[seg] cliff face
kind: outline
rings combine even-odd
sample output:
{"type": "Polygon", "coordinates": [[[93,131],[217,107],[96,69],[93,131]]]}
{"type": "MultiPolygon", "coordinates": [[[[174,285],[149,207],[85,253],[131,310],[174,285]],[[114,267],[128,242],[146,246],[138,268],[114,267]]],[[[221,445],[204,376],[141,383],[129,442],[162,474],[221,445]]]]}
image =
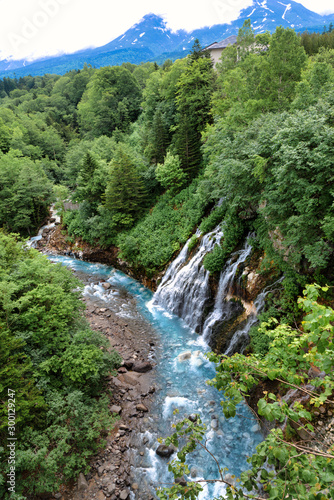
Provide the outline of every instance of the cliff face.
{"type": "Polygon", "coordinates": [[[80,238],[74,239],[68,236],[62,225],[58,225],[54,228],[49,229],[46,227],[43,232],[41,240],[37,242],[36,247],[40,251],[51,254],[70,255],[81,260],[93,262],[98,262],[112,266],[120,270],[143,283],[143,285],[155,292],[157,286],[157,282],[160,276],[158,275],[152,278],[148,278],[145,274],[144,270],[136,269],[132,268],[128,263],[118,258],[119,249],[114,246],[104,249],[99,246],[93,246],[84,241],[80,238]]]}

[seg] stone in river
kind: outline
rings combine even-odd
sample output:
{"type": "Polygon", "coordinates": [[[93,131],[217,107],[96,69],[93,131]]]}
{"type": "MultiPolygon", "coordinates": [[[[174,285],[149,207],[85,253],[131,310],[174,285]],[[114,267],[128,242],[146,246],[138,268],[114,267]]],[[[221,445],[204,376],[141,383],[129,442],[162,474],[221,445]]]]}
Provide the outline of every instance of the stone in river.
{"type": "Polygon", "coordinates": [[[214,419],[212,419],[211,422],[211,427],[213,430],[218,429],[218,420],[214,419]]]}
{"type": "Polygon", "coordinates": [[[177,357],[178,361],[181,362],[185,361],[186,360],[191,358],[191,351],[185,351],[187,352],[180,353],[177,357]]]}
{"type": "Polygon", "coordinates": [[[160,444],[162,445],[159,445],[156,451],[156,455],[157,453],[159,456],[168,458],[169,457],[174,453],[174,447],[164,445],[160,444]]]}
{"type": "Polygon", "coordinates": [[[187,485],[187,482],[184,476],[183,476],[179,478],[177,478],[175,479],[175,483],[180,485],[184,487],[188,486],[187,485]]]}

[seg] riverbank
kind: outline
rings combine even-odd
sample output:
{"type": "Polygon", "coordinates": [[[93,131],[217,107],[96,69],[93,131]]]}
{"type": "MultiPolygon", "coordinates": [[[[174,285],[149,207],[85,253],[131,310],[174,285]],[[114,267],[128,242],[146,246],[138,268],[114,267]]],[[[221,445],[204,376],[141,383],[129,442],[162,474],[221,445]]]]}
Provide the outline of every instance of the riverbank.
{"type": "Polygon", "coordinates": [[[66,231],[60,224],[55,227],[51,227],[45,226],[41,239],[36,243],[36,247],[39,251],[53,255],[70,255],[78,259],[85,261],[103,263],[115,267],[133,278],[139,281],[146,287],[152,291],[156,291],[158,284],[161,279],[163,272],[151,278],[147,277],[144,269],[135,269],[118,257],[119,248],[111,246],[107,249],[103,249],[97,245],[93,246],[84,241],[80,238],[74,239],[68,236],[66,231]]]}
{"type": "MultiPolygon", "coordinates": [[[[107,386],[110,398],[110,412],[119,415],[119,420],[106,438],[107,443],[105,448],[90,461],[90,472],[86,475],[80,474],[77,483],[65,485],[56,494],[51,497],[60,500],[104,500],[108,498],[115,500],[119,499],[124,500],[129,499],[131,490],[135,495],[139,487],[132,478],[133,455],[142,452],[138,448],[138,443],[133,437],[137,432],[141,432],[147,421],[152,401],[152,396],[156,389],[155,385],[154,354],[156,340],[152,332],[139,327],[136,331],[126,320],[116,315],[110,308],[97,306],[96,302],[87,297],[82,298],[86,305],[85,316],[92,329],[98,331],[107,337],[111,347],[117,350],[124,359],[116,377],[109,376],[107,386]]],[[[107,290],[110,286],[108,282],[102,283],[107,290]]],[[[154,497],[146,496],[148,500],[154,497]]]]}

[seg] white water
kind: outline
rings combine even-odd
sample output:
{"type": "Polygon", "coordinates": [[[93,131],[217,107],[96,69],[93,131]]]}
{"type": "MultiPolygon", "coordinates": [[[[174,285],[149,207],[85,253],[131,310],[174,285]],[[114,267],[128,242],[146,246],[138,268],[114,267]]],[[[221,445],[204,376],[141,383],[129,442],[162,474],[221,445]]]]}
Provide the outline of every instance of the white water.
{"type": "Polygon", "coordinates": [[[252,248],[250,244],[246,243],[244,248],[240,251],[236,252],[228,261],[223,271],[221,272],[217,294],[215,300],[214,310],[208,315],[205,321],[203,329],[203,340],[208,344],[210,340],[213,328],[218,322],[229,319],[231,310],[229,302],[225,300],[229,292],[239,266],[242,263],[247,259],[251,252],[252,248]]]}
{"type": "MultiPolygon", "coordinates": [[[[196,332],[200,332],[203,320],[204,309],[210,294],[209,285],[209,272],[203,267],[203,259],[205,255],[213,249],[215,245],[220,243],[223,233],[219,225],[211,232],[203,236],[199,247],[189,262],[185,265],[188,255],[188,247],[190,239],[186,243],[178,257],[171,263],[154,296],[154,303],[159,304],[180,317],[196,332]]],[[[199,231],[195,234],[199,236],[199,231]]]]}

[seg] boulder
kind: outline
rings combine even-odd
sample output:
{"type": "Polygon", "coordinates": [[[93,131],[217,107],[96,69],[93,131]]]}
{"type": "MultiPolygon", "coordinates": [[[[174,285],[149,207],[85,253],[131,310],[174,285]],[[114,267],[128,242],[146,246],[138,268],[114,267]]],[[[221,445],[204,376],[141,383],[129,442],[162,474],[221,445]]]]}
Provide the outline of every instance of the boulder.
{"type": "Polygon", "coordinates": [[[180,353],[177,357],[178,361],[181,362],[185,361],[186,360],[191,358],[191,353],[192,355],[191,351],[185,351],[187,352],[180,353]]]}
{"type": "Polygon", "coordinates": [[[145,373],[149,371],[153,368],[150,362],[135,362],[132,367],[132,370],[139,373],[145,373]]]}
{"type": "Polygon", "coordinates": [[[120,500],[127,500],[129,496],[129,492],[125,489],[123,490],[122,490],[119,496],[120,500]]]}
{"type": "Polygon", "coordinates": [[[187,482],[184,476],[183,476],[179,478],[177,478],[175,479],[175,483],[180,485],[181,486],[185,487],[187,486],[187,482]]]}
{"type": "Polygon", "coordinates": [[[130,385],[137,385],[138,383],[138,378],[139,374],[138,373],[128,372],[121,375],[122,379],[126,383],[130,385]]]}
{"type": "Polygon", "coordinates": [[[219,420],[213,419],[211,421],[211,428],[214,430],[218,429],[218,421],[219,420]]]}
{"type": "Polygon", "coordinates": [[[81,472],[79,475],[77,487],[79,492],[82,492],[88,489],[88,484],[86,480],[84,475],[81,472]]]}
{"type": "Polygon", "coordinates": [[[102,287],[107,290],[111,288],[111,284],[107,282],[103,283],[102,282],[102,287]]]}
{"type": "Polygon", "coordinates": [[[110,496],[111,495],[116,491],[116,485],[113,483],[109,483],[111,484],[108,484],[106,488],[107,488],[107,492],[110,496]]]}
{"type": "Polygon", "coordinates": [[[132,369],[134,362],[131,360],[124,360],[123,364],[126,369],[128,370],[132,369]]]}
{"type": "Polygon", "coordinates": [[[156,451],[156,454],[162,457],[167,458],[171,456],[174,452],[174,447],[170,446],[162,445],[163,444],[159,445],[156,451]]]}
{"type": "Polygon", "coordinates": [[[122,408],[120,406],[114,405],[110,408],[110,410],[113,414],[114,413],[120,414],[122,410],[122,408]]]}
{"type": "Polygon", "coordinates": [[[139,411],[146,412],[148,412],[148,408],[143,404],[141,403],[136,405],[136,409],[139,411]]]}

